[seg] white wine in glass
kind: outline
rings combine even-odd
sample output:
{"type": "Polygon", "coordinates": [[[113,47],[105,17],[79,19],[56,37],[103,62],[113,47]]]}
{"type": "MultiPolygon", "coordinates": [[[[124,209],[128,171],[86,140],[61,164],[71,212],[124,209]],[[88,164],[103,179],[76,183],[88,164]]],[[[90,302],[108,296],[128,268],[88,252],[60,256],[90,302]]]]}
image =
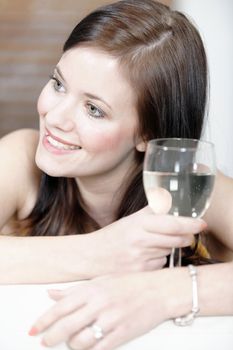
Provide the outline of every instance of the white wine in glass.
{"type": "MultiPolygon", "coordinates": [[[[210,142],[193,139],[165,138],[167,139],[156,139],[148,142],[144,163],[143,176],[143,182],[145,191],[149,204],[152,208],[160,208],[159,203],[150,205],[156,201],[156,194],[155,190],[161,189],[165,192],[169,193],[170,199],[168,210],[168,214],[196,218],[203,216],[209,206],[213,190],[216,170],[215,159],[214,145],[210,142]]],[[[169,267],[174,267],[174,265],[181,266],[181,248],[178,252],[178,262],[174,262],[175,248],[171,252],[169,267]]]]}

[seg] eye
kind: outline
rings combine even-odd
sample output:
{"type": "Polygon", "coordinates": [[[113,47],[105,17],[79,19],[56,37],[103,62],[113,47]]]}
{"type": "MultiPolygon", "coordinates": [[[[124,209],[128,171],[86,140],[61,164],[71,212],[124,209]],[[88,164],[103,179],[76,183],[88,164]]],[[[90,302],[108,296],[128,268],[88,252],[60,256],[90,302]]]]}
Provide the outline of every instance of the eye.
{"type": "Polygon", "coordinates": [[[54,76],[50,76],[50,79],[53,80],[53,87],[55,91],[60,92],[65,92],[65,89],[62,83],[58,78],[53,75],[54,76]]]}
{"type": "Polygon", "coordinates": [[[93,104],[91,103],[87,103],[87,107],[88,113],[91,117],[98,118],[104,118],[105,114],[101,109],[97,107],[93,104]]]}

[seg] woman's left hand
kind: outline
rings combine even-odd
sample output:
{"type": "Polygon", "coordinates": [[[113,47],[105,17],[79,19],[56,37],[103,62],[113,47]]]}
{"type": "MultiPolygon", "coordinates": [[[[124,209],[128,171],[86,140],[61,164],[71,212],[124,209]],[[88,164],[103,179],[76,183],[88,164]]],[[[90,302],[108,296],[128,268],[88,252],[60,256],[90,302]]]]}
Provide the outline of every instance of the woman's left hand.
{"type": "Polygon", "coordinates": [[[76,286],[63,291],[49,290],[50,297],[56,301],[55,305],[50,308],[44,315],[37,320],[29,334],[34,335],[44,332],[42,342],[43,345],[50,347],[54,346],[62,342],[66,342],[71,349],[111,350],[126,342],[147,332],[167,319],[171,317],[167,303],[168,297],[167,293],[169,283],[164,270],[162,271],[137,273],[120,276],[113,276],[98,278],[94,280],[83,282],[76,286]]]}

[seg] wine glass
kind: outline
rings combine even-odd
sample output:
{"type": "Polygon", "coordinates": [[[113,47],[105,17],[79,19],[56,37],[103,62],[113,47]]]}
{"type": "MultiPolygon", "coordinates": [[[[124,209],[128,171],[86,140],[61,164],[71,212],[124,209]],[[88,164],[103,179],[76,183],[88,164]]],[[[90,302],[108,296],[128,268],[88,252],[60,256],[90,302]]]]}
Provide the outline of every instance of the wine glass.
{"type": "MultiPolygon", "coordinates": [[[[175,138],[165,138],[161,139],[155,139],[148,142],[144,163],[143,174],[143,180],[144,188],[148,201],[149,205],[155,213],[167,213],[176,216],[183,216],[195,218],[202,217],[209,206],[213,190],[216,171],[214,145],[210,142],[195,139],[175,138]],[[155,199],[157,194],[159,195],[158,200],[155,199]]],[[[170,256],[169,267],[181,266],[181,247],[177,250],[173,248],[170,256]],[[176,256],[178,261],[174,261],[176,256]]]]}

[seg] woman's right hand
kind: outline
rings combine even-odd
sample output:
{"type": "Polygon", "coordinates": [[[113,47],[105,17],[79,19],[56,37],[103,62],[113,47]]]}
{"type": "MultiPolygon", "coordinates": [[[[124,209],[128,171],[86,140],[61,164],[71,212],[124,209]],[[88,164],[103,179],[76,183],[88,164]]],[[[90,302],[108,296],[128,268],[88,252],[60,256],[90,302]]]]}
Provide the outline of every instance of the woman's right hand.
{"type": "Polygon", "coordinates": [[[196,234],[206,228],[206,223],[201,219],[196,219],[184,217],[176,217],[171,215],[155,214],[149,206],[148,206],[135,213],[121,219],[89,235],[87,256],[89,254],[89,259],[94,260],[94,269],[97,275],[117,273],[145,271],[160,269],[166,264],[168,255],[170,254],[173,247],[185,247],[190,245],[193,241],[193,235],[196,234]]]}

